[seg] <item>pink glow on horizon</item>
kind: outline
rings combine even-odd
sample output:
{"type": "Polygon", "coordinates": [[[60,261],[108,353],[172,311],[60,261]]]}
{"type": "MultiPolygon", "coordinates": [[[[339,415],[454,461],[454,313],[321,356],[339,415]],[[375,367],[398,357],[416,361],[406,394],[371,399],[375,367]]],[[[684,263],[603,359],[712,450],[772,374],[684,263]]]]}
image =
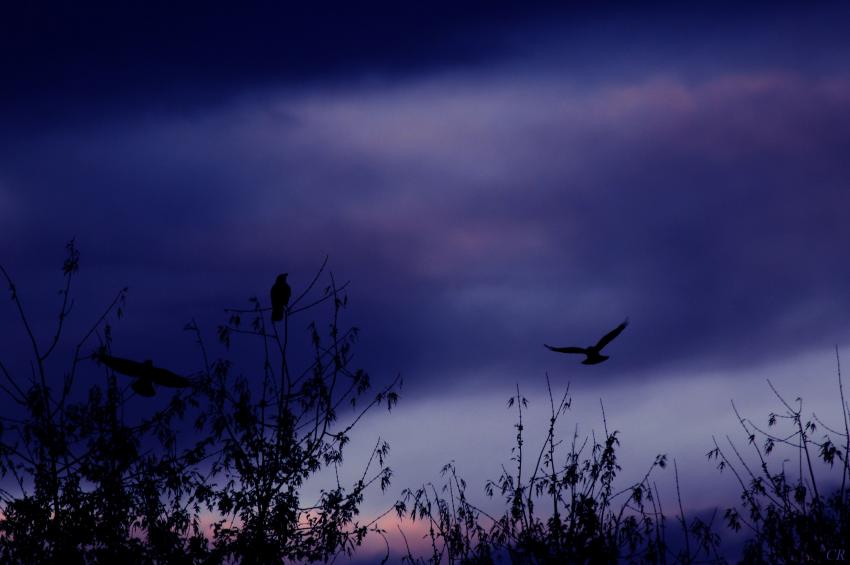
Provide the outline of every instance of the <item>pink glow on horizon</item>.
{"type": "MultiPolygon", "coordinates": [[[[390,556],[392,560],[406,554],[408,546],[415,557],[430,554],[431,550],[431,542],[429,534],[430,526],[426,519],[413,521],[406,517],[400,519],[393,511],[377,519],[367,516],[362,516],[355,520],[361,525],[374,521],[369,528],[369,533],[364,539],[361,545],[355,548],[354,559],[360,559],[373,557],[379,560],[385,555],[389,544],[390,556]],[[376,533],[375,529],[381,530],[384,534],[376,533]]],[[[217,514],[209,511],[203,511],[199,517],[202,532],[211,540],[213,523],[221,518],[217,514]]],[[[298,522],[303,526],[307,526],[307,515],[303,513],[298,522]]]]}

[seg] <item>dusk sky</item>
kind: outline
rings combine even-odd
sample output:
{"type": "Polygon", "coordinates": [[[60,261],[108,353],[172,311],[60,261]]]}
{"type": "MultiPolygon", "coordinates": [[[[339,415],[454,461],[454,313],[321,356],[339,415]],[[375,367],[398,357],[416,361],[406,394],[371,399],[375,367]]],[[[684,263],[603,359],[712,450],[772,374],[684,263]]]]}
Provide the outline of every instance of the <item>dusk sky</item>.
{"type": "MultiPolygon", "coordinates": [[[[661,451],[679,460],[686,500],[693,509],[737,501],[733,481],[704,460],[713,436],[739,435],[729,401],[762,423],[777,408],[764,379],[826,414],[837,414],[834,346],[850,354],[850,44],[848,3],[717,3],[698,9],[606,4],[581,9],[564,3],[374,3],[368,8],[296,8],[280,3],[179,5],[167,2],[79,4],[55,1],[20,13],[9,2],[0,9],[0,262],[14,277],[43,340],[48,338],[57,308],[64,243],[74,236],[82,254],[74,316],[82,328],[123,285],[131,287],[125,317],[114,329],[115,346],[129,357],[150,358],[186,374],[200,370],[193,342],[182,326],[194,317],[211,341],[227,307],[244,307],[251,295],[265,299],[277,273],[286,271],[297,294],[327,254],[336,279],[350,281],[346,320],[363,331],[354,358],[379,383],[403,375],[402,399],[393,414],[372,414],[356,436],[367,446],[380,434],[390,440],[394,485],[376,509],[402,489],[439,479],[439,467],[454,458],[477,497],[511,454],[513,414],[504,405],[518,383],[546,426],[545,373],[559,390],[570,381],[575,402],[564,429],[600,427],[599,400],[604,400],[609,427],[621,430],[625,475],[638,477],[661,451]],[[608,347],[609,361],[595,367],[544,349],[543,344],[587,346],[628,317],[631,325],[608,347]]],[[[11,303],[0,301],[0,358],[13,365],[22,340],[11,303]]]]}

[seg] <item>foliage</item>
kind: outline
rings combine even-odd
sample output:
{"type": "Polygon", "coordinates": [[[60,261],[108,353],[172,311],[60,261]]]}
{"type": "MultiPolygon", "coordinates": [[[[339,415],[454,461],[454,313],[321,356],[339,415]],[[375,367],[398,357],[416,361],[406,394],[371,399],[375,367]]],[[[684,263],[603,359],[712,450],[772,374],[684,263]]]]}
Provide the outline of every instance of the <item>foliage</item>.
{"type": "MultiPolygon", "coordinates": [[[[340,319],[347,305],[346,284],[338,285],[323,263],[310,283],[291,301],[281,324],[267,323],[269,308],[253,297],[247,309],[227,309],[227,322],[217,328],[217,338],[227,352],[236,340],[252,340],[260,352],[253,366],[223,358],[211,360],[201,327],[193,321],[186,326],[198,345],[200,369],[190,378],[192,385],[157,401],[134,396],[129,380],[96,360],[113,355],[113,325],[122,318],[128,289],[121,289],[74,345],[65,345],[66,324],[74,305],[70,292],[81,261],[73,240],[67,244],[57,321],[46,342],[38,338],[12,276],[0,265],[28,350],[29,364],[0,365],[0,561],[12,563],[265,563],[327,561],[354,553],[368,534],[384,535],[375,518],[361,520],[359,511],[369,487],[387,489],[393,474],[386,464],[390,446],[379,438],[354,484],[341,484],[338,471],[354,428],[366,413],[381,405],[392,408],[398,400],[399,378],[374,393],[367,372],[350,367],[358,328],[343,328],[340,319]],[[306,482],[331,470],[336,481],[313,501],[303,501],[306,482]],[[291,322],[320,312],[328,318],[323,324],[305,320],[306,335],[290,331],[291,322]]],[[[470,563],[725,562],[712,520],[687,519],[679,496],[674,528],[669,528],[652,472],[667,467],[666,455],[657,455],[640,481],[619,488],[618,430],[610,431],[602,408],[603,436],[580,436],[577,425],[567,440],[561,439],[561,422],[572,405],[568,387],[557,403],[549,386],[548,429],[538,450],[529,451],[525,430],[529,404],[517,388],[507,405],[516,412],[516,436],[508,467],[483,487],[487,497],[502,500],[504,511],[492,515],[473,503],[453,461],[442,468],[443,484],[404,490],[391,511],[427,524],[428,554],[416,557],[409,546],[403,560],[410,563],[470,563]]],[[[842,426],[828,426],[815,414],[805,419],[800,397],[791,404],[767,381],[784,410],[770,414],[763,428],[733,409],[754,456],[749,462],[730,437],[723,449],[716,440],[708,456],[723,471],[731,471],[742,491],[740,506],[725,510],[725,522],[734,532],[748,531],[741,560],[746,563],[799,563],[837,558],[850,536],[850,407],[845,399],[839,359],[838,382],[842,426]],[[795,465],[771,465],[770,458],[791,452],[795,465]]],[[[674,460],[677,494],[680,481],[674,460]]]]}
{"type": "MultiPolygon", "coordinates": [[[[210,401],[196,421],[196,428],[204,431],[217,452],[209,472],[219,481],[206,483],[198,490],[198,498],[221,516],[213,525],[213,555],[218,559],[239,557],[244,563],[279,562],[282,557],[307,561],[328,560],[339,552],[352,553],[376,522],[361,524],[355,520],[366,489],[377,482],[384,491],[390,483],[391,471],[384,463],[390,446],[379,439],[359,480],[347,489],[338,481],[333,489],[323,492],[317,503],[303,507],[298,491],[307,479],[324,468],[340,466],[351,430],[365,413],[381,403],[391,409],[398,399],[397,379],[374,395],[366,396],[371,384],[367,372],[349,369],[352,349],[358,329],[341,330],[338,317],[348,301],[332,278],[319,299],[305,305],[301,304],[323,272],[324,264],[306,290],[291,303],[280,334],[277,325],[267,326],[260,300],[252,299],[253,309],[229,311],[229,322],[218,329],[219,339],[227,345],[235,334],[262,338],[264,345],[263,374],[259,388],[253,386],[254,379],[242,376],[231,377],[231,365],[226,362],[207,363],[202,387],[210,401]],[[299,314],[328,300],[333,306],[327,336],[322,338],[315,322],[308,324],[313,351],[311,363],[296,374],[288,365],[289,322],[299,314]],[[344,425],[337,424],[339,410],[352,406],[357,413],[344,425]],[[246,329],[241,319],[247,315],[252,318],[246,329]],[[378,470],[370,469],[376,461],[378,470]]],[[[196,333],[204,350],[196,324],[188,327],[196,333]]]]}
{"type": "Polygon", "coordinates": [[[707,457],[717,461],[718,469],[731,471],[741,488],[741,508],[730,508],[724,513],[729,527],[735,531],[748,530],[750,534],[745,543],[743,561],[749,563],[787,563],[820,562],[846,554],[846,540],[850,540],[850,466],[847,455],[850,450],[850,437],[848,433],[850,410],[844,396],[840,365],[836,348],[839,393],[843,432],[825,424],[814,412],[809,420],[803,418],[803,400],[798,397],[793,404],[789,403],[768,380],[768,384],[783,408],[783,413],[769,413],[766,429],[743,417],[733,402],[733,409],[756,459],[756,463],[748,462],[731,438],[726,437],[731,453],[722,450],[716,439],[707,457]],[[778,470],[770,468],[769,458],[777,452],[793,456],[797,463],[787,470],[783,459],[778,470]],[[819,426],[827,431],[819,442],[816,436],[819,426]],[[778,431],[784,422],[791,430],[778,431]],[[840,471],[840,481],[834,481],[835,471],[840,471]],[[823,468],[815,470],[819,459],[823,468]]]}
{"type": "Polygon", "coordinates": [[[375,524],[356,521],[365,492],[374,482],[387,489],[392,471],[384,464],[390,447],[379,439],[361,479],[351,486],[322,491],[319,502],[304,505],[300,496],[305,480],[328,467],[338,467],[351,432],[364,413],[381,404],[391,407],[398,401],[397,380],[371,396],[368,373],[348,368],[357,329],[340,330],[339,317],[347,302],[332,278],[320,297],[310,293],[324,271],[324,263],[307,289],[290,306],[282,336],[265,325],[266,308],[253,298],[251,329],[241,329],[240,318],[249,311],[231,311],[229,323],[219,328],[219,338],[228,346],[233,333],[261,339],[265,351],[261,378],[251,373],[234,375],[234,364],[224,359],[210,361],[197,323],[186,326],[196,337],[205,362],[189,389],[174,393],[164,405],[134,398],[125,378],[94,362],[102,354],[112,354],[114,320],[122,317],[128,289],[122,289],[74,347],[69,367],[59,369],[54,361],[73,302],[70,292],[81,256],[71,240],[63,267],[65,281],[57,324],[46,346],[40,343],[26,313],[21,295],[8,272],[0,266],[31,350],[31,374],[0,364],[0,392],[4,409],[0,429],[0,561],[23,563],[150,563],[188,563],[236,560],[246,563],[278,563],[284,560],[325,560],[341,552],[351,553],[375,524]],[[328,338],[322,338],[315,322],[308,325],[313,346],[312,362],[303,370],[291,373],[287,360],[290,317],[319,309],[321,304],[332,304],[328,338]],[[81,391],[80,375],[102,370],[102,382],[81,391]],[[205,513],[213,516],[211,531],[201,519],[205,513]],[[348,421],[338,421],[342,412],[349,415],[348,421]]]}
{"type": "Polygon", "coordinates": [[[524,432],[524,412],[528,403],[517,388],[516,395],[509,399],[508,406],[517,410],[516,444],[512,451],[513,472],[504,468],[497,481],[487,481],[485,492],[489,497],[502,496],[506,509],[501,516],[492,516],[469,501],[466,482],[458,476],[454,463],[450,463],[441,470],[446,483],[439,489],[432,484],[406,491],[397,509],[414,520],[428,522],[431,552],[427,558],[417,557],[408,549],[406,560],[411,563],[490,563],[506,560],[512,563],[596,563],[621,561],[664,563],[668,558],[689,564],[699,557],[709,561],[722,561],[717,552],[720,540],[708,524],[697,518],[687,525],[680,503],[680,521],[685,541],[684,547],[674,551],[665,540],[665,520],[657,489],[650,479],[653,469],[667,466],[666,455],[657,455],[641,480],[623,489],[615,489],[615,479],[622,469],[617,461],[618,431],[608,431],[603,409],[604,437],[600,440],[593,436],[581,438],[576,427],[565,454],[556,424],[570,407],[569,387],[556,405],[549,386],[550,413],[548,432],[539,450],[534,454],[532,472],[526,476],[523,463],[528,454],[524,432]]]}

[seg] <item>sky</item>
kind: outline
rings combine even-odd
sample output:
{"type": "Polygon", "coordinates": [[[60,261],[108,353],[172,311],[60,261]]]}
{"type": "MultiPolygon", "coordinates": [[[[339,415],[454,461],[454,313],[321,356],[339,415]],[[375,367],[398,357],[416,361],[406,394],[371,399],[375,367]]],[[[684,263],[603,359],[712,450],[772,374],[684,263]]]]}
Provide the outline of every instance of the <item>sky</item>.
{"type": "MultiPolygon", "coordinates": [[[[265,298],[277,273],[286,271],[296,293],[307,285],[326,254],[336,279],[350,281],[346,320],[362,329],[354,360],[381,383],[403,374],[402,402],[391,415],[373,415],[363,423],[363,446],[388,435],[397,490],[439,478],[439,467],[454,458],[473,486],[498,476],[514,435],[505,402],[518,383],[545,425],[545,374],[559,390],[569,381],[574,400],[571,422],[598,429],[602,399],[610,427],[621,429],[625,467],[639,477],[658,451],[682,461],[684,500],[697,509],[737,499],[733,483],[704,460],[713,438],[737,434],[729,399],[760,422],[777,406],[764,379],[837,418],[835,348],[847,353],[850,334],[850,222],[850,77],[846,3],[716,3],[686,8],[663,5],[471,2],[300,8],[281,4],[57,3],[0,7],[0,264],[14,276],[45,340],[55,316],[64,244],[73,236],[82,252],[76,310],[84,321],[124,286],[131,287],[125,317],[115,329],[116,346],[130,357],[150,357],[186,374],[199,368],[185,324],[194,317],[212,339],[226,307],[243,307],[250,296],[265,298]],[[589,367],[541,345],[590,345],[628,316],[631,325],[608,348],[609,362],[589,367]]],[[[10,303],[0,306],[0,358],[14,364],[21,339],[10,303]]]]}

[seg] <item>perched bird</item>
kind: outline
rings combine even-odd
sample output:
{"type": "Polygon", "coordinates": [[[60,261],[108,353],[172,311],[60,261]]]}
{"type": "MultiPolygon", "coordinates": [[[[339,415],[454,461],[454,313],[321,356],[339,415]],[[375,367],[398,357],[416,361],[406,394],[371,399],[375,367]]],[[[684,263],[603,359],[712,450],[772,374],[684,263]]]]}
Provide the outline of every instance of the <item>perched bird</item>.
{"type": "Polygon", "coordinates": [[[278,275],[270,293],[272,305],[272,321],[274,322],[283,320],[284,312],[288,305],[291,295],[291,289],[287,281],[288,272],[278,275]]]}
{"type": "Polygon", "coordinates": [[[192,385],[192,380],[176,374],[164,368],[155,367],[150,359],[142,363],[135,361],[103,354],[99,354],[94,357],[108,367],[119,373],[136,378],[130,387],[141,396],[150,397],[155,395],[154,384],[172,388],[184,388],[192,385]]]}
{"type": "Polygon", "coordinates": [[[591,365],[600,363],[608,359],[610,356],[601,355],[601,350],[624,330],[628,324],[628,318],[625,321],[604,336],[595,344],[586,348],[576,347],[554,347],[544,344],[545,347],[552,351],[563,353],[569,353],[584,354],[586,357],[581,364],[591,365]]]}

